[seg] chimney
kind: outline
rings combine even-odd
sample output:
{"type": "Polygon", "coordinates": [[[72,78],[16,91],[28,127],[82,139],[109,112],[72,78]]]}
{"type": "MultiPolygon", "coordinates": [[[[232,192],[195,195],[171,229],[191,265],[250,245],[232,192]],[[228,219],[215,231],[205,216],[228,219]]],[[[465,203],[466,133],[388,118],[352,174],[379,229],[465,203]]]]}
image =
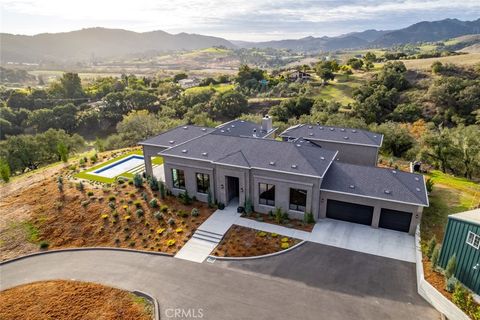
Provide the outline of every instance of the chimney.
{"type": "Polygon", "coordinates": [[[253,130],[253,137],[257,137],[257,131],[255,127],[253,130]]]}
{"type": "Polygon", "coordinates": [[[265,115],[262,119],[262,123],[261,127],[262,131],[270,132],[273,129],[272,124],[272,118],[269,117],[269,115],[265,115]]]}

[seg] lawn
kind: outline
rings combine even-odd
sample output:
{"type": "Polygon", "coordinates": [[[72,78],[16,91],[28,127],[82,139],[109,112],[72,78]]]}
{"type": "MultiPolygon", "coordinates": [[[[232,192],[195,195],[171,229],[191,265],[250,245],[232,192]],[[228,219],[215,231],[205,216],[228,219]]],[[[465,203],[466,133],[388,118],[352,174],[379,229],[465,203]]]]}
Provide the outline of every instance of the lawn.
{"type": "Polygon", "coordinates": [[[100,319],[151,320],[153,315],[153,306],[145,299],[126,291],[94,283],[66,280],[56,280],[52,281],[44,281],[27,284],[8,289],[0,292],[0,319],[100,319]]]}
{"type": "Polygon", "coordinates": [[[473,209],[480,206],[480,184],[470,181],[470,180],[445,174],[437,170],[432,170],[427,176],[433,180],[435,184],[429,198],[430,202],[430,207],[424,209],[421,227],[423,240],[427,240],[435,235],[438,240],[442,241],[445,226],[447,222],[448,215],[473,209]]]}
{"type": "MultiPolygon", "coordinates": [[[[91,172],[101,168],[119,160],[120,160],[132,155],[143,155],[142,150],[135,150],[126,153],[120,156],[109,159],[109,160],[93,166],[81,172],[74,174],[75,178],[85,179],[98,182],[105,183],[113,183],[117,178],[122,177],[129,179],[132,179],[134,175],[128,172],[124,172],[120,174],[113,178],[102,177],[97,175],[91,174],[91,172]]],[[[163,158],[159,157],[153,157],[152,160],[152,164],[159,165],[163,163],[163,158]]]]}
{"type": "Polygon", "coordinates": [[[337,75],[336,80],[330,82],[325,86],[319,87],[318,92],[316,96],[328,101],[335,101],[340,103],[343,105],[347,105],[354,102],[353,93],[354,90],[362,85],[363,81],[354,76],[347,77],[343,75],[337,75]]]}

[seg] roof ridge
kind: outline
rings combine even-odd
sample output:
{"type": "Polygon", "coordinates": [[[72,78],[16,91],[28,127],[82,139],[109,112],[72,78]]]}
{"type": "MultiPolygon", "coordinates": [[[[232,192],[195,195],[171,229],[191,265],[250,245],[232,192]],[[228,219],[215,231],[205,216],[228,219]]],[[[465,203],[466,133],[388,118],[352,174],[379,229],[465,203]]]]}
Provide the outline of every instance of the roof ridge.
{"type": "MultiPolygon", "coordinates": [[[[410,191],[410,186],[409,186],[402,181],[397,175],[392,172],[392,174],[398,182],[399,181],[404,187],[405,185],[405,189],[409,191],[410,193],[414,195],[414,197],[418,199],[423,202],[425,200],[421,198],[415,193],[411,190],[410,191]]],[[[399,170],[404,173],[408,173],[412,174],[411,172],[407,172],[403,171],[399,170]]],[[[395,169],[390,169],[393,171],[398,171],[395,169]]],[[[427,196],[427,202],[428,200],[428,194],[427,196]]],[[[423,174],[422,177],[423,179],[423,174]]]]}
{"type": "Polygon", "coordinates": [[[213,161],[216,162],[217,162],[227,158],[237,153],[241,153],[240,154],[249,167],[251,167],[250,163],[249,162],[245,156],[242,150],[240,148],[239,150],[232,152],[222,157],[215,160],[213,161]]]}

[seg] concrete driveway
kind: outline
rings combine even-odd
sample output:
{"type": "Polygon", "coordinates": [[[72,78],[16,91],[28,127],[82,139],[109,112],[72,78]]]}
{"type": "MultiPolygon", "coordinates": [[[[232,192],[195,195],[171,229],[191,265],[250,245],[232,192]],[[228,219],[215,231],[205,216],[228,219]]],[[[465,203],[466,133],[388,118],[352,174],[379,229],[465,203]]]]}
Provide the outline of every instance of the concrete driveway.
{"type": "Polygon", "coordinates": [[[280,256],[238,263],[217,262],[200,264],[178,259],[139,253],[95,250],[90,251],[54,253],[24,259],[0,266],[1,289],[5,289],[19,284],[48,279],[73,279],[98,282],[130,290],[138,289],[155,295],[160,304],[162,319],[191,319],[194,312],[203,314],[202,319],[329,319],[333,320],[354,319],[439,319],[438,313],[416,294],[413,264],[311,243],[307,243],[295,250],[280,256]],[[175,309],[183,309],[185,314],[190,310],[190,317],[173,317],[175,309]]]}

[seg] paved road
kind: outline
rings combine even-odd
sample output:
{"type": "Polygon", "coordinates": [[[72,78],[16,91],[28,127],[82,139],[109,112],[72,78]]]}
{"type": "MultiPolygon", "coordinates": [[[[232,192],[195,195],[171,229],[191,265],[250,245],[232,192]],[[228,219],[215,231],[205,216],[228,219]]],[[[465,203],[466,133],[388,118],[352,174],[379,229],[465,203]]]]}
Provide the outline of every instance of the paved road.
{"type": "Polygon", "coordinates": [[[415,293],[414,265],[408,263],[316,244],[308,243],[295,250],[277,257],[237,263],[216,262],[200,264],[173,258],[136,253],[105,251],[91,251],[55,253],[23,259],[0,267],[1,288],[4,289],[21,284],[45,279],[73,279],[98,282],[130,290],[139,289],[150,293],[158,299],[163,319],[192,319],[203,314],[203,319],[327,319],[332,320],[355,319],[439,319],[439,314],[415,293]],[[182,308],[185,313],[190,312],[190,317],[175,316],[175,308],[182,308]]]}

